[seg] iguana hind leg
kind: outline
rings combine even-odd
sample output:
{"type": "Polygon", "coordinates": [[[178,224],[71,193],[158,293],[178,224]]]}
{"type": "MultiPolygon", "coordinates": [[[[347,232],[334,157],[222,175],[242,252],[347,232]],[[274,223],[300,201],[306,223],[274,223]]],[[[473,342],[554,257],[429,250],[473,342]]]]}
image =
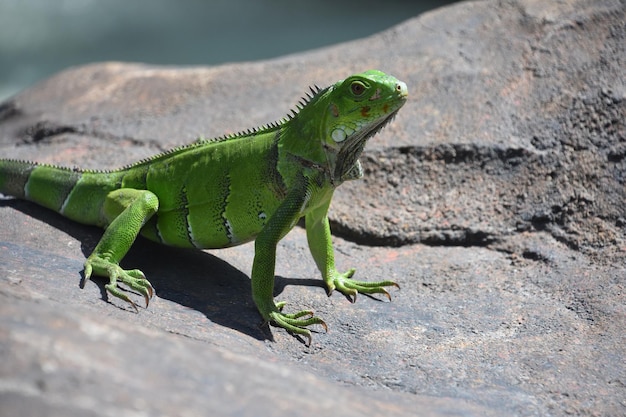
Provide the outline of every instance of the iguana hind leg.
{"type": "Polygon", "coordinates": [[[104,214],[109,223],[101,239],[92,253],[85,262],[85,280],[89,279],[92,274],[109,278],[109,283],[105,287],[108,293],[129,303],[137,310],[135,303],[119,289],[118,283],[123,283],[144,296],[147,306],[153,294],[153,288],[140,270],[125,270],[120,267],[119,263],[128,251],[145,223],[158,209],[158,197],[148,190],[120,189],[109,193],[103,206],[104,214]]]}

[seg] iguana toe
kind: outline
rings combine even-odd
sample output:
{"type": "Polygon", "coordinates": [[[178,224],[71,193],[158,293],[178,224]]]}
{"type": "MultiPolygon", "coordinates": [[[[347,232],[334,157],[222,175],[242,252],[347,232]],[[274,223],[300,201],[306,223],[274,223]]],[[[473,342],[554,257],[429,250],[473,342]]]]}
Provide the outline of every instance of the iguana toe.
{"type": "Polygon", "coordinates": [[[85,280],[89,280],[92,274],[108,277],[110,282],[104,286],[109,294],[129,303],[138,312],[137,305],[118,287],[118,283],[122,283],[144,296],[146,308],[149,304],[149,301],[154,294],[154,289],[141,270],[136,269],[130,270],[124,270],[118,265],[105,259],[93,255],[85,262],[85,280]]]}
{"type": "MultiPolygon", "coordinates": [[[[304,310],[299,312],[290,314],[286,314],[279,311],[273,311],[268,314],[269,318],[269,321],[293,334],[299,335],[305,337],[307,340],[306,346],[310,346],[312,339],[311,332],[306,327],[316,324],[321,325],[327,333],[328,328],[325,322],[320,317],[315,317],[313,312],[309,310],[304,310]],[[307,318],[301,319],[305,316],[310,316],[307,318]]],[[[280,310],[285,304],[284,302],[276,303],[276,307],[280,310]]]]}
{"type": "Polygon", "coordinates": [[[391,296],[385,287],[393,286],[397,288],[400,288],[398,284],[392,281],[388,280],[372,282],[354,280],[350,278],[354,273],[354,269],[352,269],[344,274],[337,273],[335,277],[332,280],[332,286],[328,287],[336,289],[350,299],[353,304],[356,300],[358,293],[367,294],[381,294],[391,300],[391,296]]]}

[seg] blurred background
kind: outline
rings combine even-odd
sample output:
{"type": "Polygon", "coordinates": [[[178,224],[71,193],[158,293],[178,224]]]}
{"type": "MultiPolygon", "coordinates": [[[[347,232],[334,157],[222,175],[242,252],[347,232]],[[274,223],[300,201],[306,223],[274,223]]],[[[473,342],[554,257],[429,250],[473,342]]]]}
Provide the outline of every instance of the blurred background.
{"type": "Polygon", "coordinates": [[[171,65],[213,65],[221,63],[264,59],[325,46],[374,34],[428,10],[456,2],[448,0],[196,0],[0,0],[0,101],[37,82],[67,67],[97,61],[116,60],[171,65]]]}

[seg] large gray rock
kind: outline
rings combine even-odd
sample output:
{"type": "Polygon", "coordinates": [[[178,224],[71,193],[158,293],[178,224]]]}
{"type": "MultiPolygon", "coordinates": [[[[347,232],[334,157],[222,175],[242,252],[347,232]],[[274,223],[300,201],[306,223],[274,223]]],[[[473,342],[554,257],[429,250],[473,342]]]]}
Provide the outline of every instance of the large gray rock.
{"type": "Polygon", "coordinates": [[[279,247],[276,294],[292,308],[312,308],[329,323],[329,334],[317,333],[309,349],[280,329],[263,329],[250,297],[249,278],[253,249],[252,244],[211,253],[176,250],[138,241],[124,263],[144,270],[157,290],[157,298],[137,315],[116,300],[106,303],[102,279],[79,288],[83,261],[95,245],[102,231],[73,223],[26,202],[0,201],[0,415],[415,415],[624,415],[626,411],[625,285],[626,223],[626,6],[620,1],[547,1],[468,2],[429,13],[371,38],[271,61],[206,68],[163,68],[138,64],[104,63],[67,70],[0,105],[0,156],[95,168],[117,167],[202,136],[216,136],[280,119],[312,82],[324,85],[366,68],[380,68],[408,82],[411,98],[394,123],[369,144],[364,158],[365,180],[345,184],[336,194],[332,212],[339,266],[358,266],[359,278],[395,278],[402,287],[389,303],[362,296],[354,306],[337,294],[327,299],[309,254],[303,230],[296,228],[279,247]]]}

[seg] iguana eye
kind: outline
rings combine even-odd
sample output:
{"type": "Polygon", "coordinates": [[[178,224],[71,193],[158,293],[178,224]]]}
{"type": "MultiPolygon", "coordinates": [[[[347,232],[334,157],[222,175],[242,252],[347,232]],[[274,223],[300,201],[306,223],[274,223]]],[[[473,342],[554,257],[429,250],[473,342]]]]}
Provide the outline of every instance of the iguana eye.
{"type": "Polygon", "coordinates": [[[350,84],[351,91],[355,96],[359,96],[363,94],[364,93],[366,88],[364,84],[358,81],[355,81],[350,84]]]}

